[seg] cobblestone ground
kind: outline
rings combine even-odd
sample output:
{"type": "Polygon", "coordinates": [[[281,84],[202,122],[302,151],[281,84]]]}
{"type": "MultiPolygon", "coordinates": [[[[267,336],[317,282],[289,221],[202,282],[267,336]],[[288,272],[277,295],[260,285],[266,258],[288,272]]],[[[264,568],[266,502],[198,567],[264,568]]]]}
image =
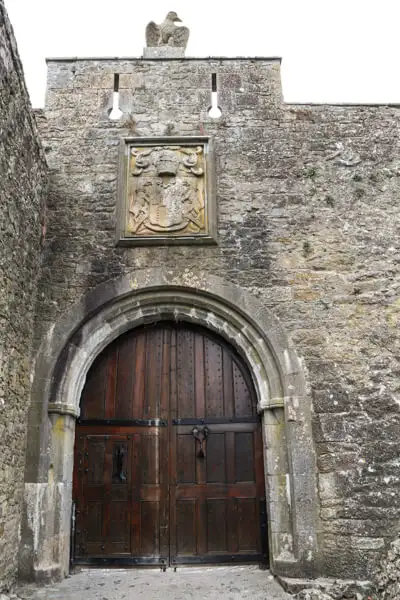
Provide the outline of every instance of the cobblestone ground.
{"type": "Polygon", "coordinates": [[[171,568],[164,573],[158,570],[148,569],[135,570],[99,569],[84,570],[55,585],[38,588],[31,586],[26,586],[18,590],[18,596],[24,600],[188,600],[214,600],[218,599],[235,600],[241,599],[262,600],[283,600],[291,598],[281,588],[268,571],[264,571],[255,566],[233,566],[235,567],[191,568],[179,568],[176,573],[171,568]]]}

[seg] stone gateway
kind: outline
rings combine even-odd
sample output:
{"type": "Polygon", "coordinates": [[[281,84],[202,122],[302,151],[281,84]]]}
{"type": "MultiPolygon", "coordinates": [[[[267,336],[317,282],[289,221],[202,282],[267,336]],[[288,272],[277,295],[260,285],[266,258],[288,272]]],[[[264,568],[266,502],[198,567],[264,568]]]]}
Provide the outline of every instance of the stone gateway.
{"type": "Polygon", "coordinates": [[[399,268],[400,120],[398,106],[298,106],[283,103],[278,58],[184,58],[185,37],[176,14],[168,13],[169,24],[150,24],[144,58],[49,58],[46,109],[31,111],[10,23],[0,0],[0,160],[2,228],[0,342],[0,583],[6,591],[17,579],[47,581],[66,576],[72,564],[159,565],[263,562],[291,591],[318,584],[320,598],[362,597],[395,599],[399,578],[396,551],[400,521],[399,268]]]}

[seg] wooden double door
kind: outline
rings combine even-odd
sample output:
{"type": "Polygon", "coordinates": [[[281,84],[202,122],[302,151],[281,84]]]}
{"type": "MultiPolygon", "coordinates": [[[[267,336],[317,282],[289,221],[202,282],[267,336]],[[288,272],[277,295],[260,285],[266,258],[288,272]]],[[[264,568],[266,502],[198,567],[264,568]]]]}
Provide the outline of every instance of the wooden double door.
{"type": "Polygon", "coordinates": [[[164,566],[179,564],[266,561],[267,536],[266,529],[262,439],[252,384],[244,363],[232,348],[205,330],[190,325],[164,323],[130,331],[119,338],[98,357],[88,374],[81,401],[81,414],[76,430],[73,496],[75,511],[75,522],[72,553],[74,562],[86,564],[157,564],[164,566]]]}

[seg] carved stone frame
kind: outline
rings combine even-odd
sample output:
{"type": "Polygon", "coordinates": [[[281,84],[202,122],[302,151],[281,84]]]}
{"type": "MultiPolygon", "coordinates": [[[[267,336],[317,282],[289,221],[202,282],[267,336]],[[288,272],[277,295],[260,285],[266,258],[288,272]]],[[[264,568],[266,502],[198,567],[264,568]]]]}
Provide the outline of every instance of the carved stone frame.
{"type": "Polygon", "coordinates": [[[321,561],[317,541],[320,529],[315,456],[311,427],[311,404],[302,361],[278,320],[252,295],[229,282],[203,271],[156,269],[145,269],[123,275],[116,279],[101,284],[86,294],[48,331],[38,352],[33,376],[32,399],[28,423],[28,450],[25,476],[24,513],[21,530],[20,561],[20,574],[24,579],[49,580],[67,575],[69,567],[73,458],[75,420],[79,413],[79,403],[87,372],[95,359],[105,347],[123,333],[142,324],[158,322],[164,319],[196,323],[220,335],[235,347],[249,367],[257,396],[257,407],[262,419],[268,524],[271,570],[277,575],[289,577],[315,577],[321,561]]]}
{"type": "Polygon", "coordinates": [[[117,212],[117,226],[116,239],[117,245],[129,246],[164,245],[209,244],[217,244],[217,218],[216,203],[214,157],[212,140],[207,136],[187,136],[171,137],[130,137],[121,139],[119,167],[117,212]],[[129,158],[129,148],[133,143],[142,146],[167,146],[172,145],[189,146],[203,146],[205,162],[205,203],[207,230],[207,234],[179,235],[173,235],[129,236],[125,234],[125,220],[128,207],[128,196],[129,158]]]}

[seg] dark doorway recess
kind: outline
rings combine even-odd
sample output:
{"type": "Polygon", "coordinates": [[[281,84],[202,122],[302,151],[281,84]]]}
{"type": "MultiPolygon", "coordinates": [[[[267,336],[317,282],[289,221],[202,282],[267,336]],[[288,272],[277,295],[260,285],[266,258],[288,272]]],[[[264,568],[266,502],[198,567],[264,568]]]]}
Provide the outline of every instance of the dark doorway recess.
{"type": "Polygon", "coordinates": [[[256,411],[256,399],[247,367],[232,347],[206,330],[191,325],[163,322],[149,327],[132,330],[120,337],[103,351],[89,371],[81,400],[81,415],[76,428],[73,494],[76,518],[73,545],[73,563],[84,564],[147,565],[207,564],[233,562],[267,562],[267,542],[261,423],[256,411]]]}

